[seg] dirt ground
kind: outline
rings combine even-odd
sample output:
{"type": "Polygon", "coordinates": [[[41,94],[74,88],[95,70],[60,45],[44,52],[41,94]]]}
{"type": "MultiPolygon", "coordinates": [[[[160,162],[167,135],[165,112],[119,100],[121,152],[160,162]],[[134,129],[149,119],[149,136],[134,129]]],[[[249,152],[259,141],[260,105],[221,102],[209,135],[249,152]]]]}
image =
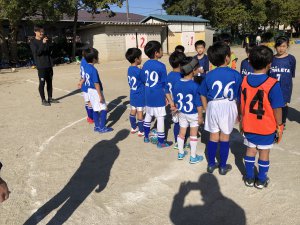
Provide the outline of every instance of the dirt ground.
{"type": "MultiPolygon", "coordinates": [[[[41,106],[37,88],[38,82],[36,69],[22,69],[15,73],[0,71],[0,87],[1,111],[0,124],[1,134],[0,139],[1,147],[0,158],[4,166],[0,174],[8,183],[11,193],[9,200],[0,205],[0,224],[16,225],[23,224],[75,224],[86,225],[151,224],[155,225],[180,224],[188,225],[193,224],[230,224],[235,225],[252,224],[277,225],[300,224],[300,148],[299,127],[300,115],[300,46],[292,45],[290,51],[298,59],[297,72],[294,82],[294,90],[287,123],[287,129],[284,133],[283,142],[273,148],[271,152],[271,163],[269,175],[271,179],[269,187],[263,190],[245,187],[242,180],[244,171],[242,158],[245,151],[242,138],[235,129],[231,137],[229,163],[233,165],[233,169],[227,176],[220,176],[216,170],[213,176],[206,173],[207,160],[195,165],[190,165],[187,158],[182,161],[177,161],[177,152],[171,147],[160,151],[153,144],[144,144],[141,138],[130,134],[128,116],[129,91],[126,74],[128,65],[127,61],[117,62],[107,62],[97,65],[104,85],[106,98],[109,103],[108,125],[114,128],[113,133],[101,134],[93,133],[93,125],[89,125],[85,120],[85,114],[82,97],[76,86],[79,76],[79,65],[58,66],[54,68],[54,97],[59,99],[60,103],[47,107],[41,106]]],[[[244,49],[233,48],[239,59],[239,64],[245,56],[244,49]]],[[[198,153],[204,154],[205,143],[198,143],[198,153]]],[[[173,142],[172,129],[167,138],[173,142]]],[[[168,57],[164,56],[163,61],[168,62],[168,57]]]]}

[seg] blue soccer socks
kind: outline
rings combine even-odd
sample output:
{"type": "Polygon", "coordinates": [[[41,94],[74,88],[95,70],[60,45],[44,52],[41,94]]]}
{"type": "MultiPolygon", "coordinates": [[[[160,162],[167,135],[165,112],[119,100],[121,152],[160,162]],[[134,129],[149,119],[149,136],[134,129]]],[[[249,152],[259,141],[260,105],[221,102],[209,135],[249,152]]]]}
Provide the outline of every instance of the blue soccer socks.
{"type": "Polygon", "coordinates": [[[179,134],[180,128],[180,127],[179,123],[174,123],[174,129],[173,127],[174,131],[173,129],[174,135],[175,143],[177,143],[177,138],[179,134]]]}
{"type": "Polygon", "coordinates": [[[151,123],[152,122],[148,122],[144,121],[144,130],[145,138],[149,138],[150,129],[151,123]]]}
{"type": "Polygon", "coordinates": [[[258,160],[259,172],[257,177],[260,182],[265,182],[267,179],[267,175],[269,168],[270,161],[268,161],[258,160]]]}
{"type": "Polygon", "coordinates": [[[209,141],[207,146],[208,158],[208,166],[213,166],[217,163],[215,161],[217,149],[218,147],[218,142],[209,141]]]}
{"type": "Polygon", "coordinates": [[[226,167],[226,163],[228,158],[229,152],[229,144],[228,140],[227,142],[220,141],[220,168],[224,168],[226,167]]]}
{"type": "Polygon", "coordinates": [[[142,120],[138,120],[138,127],[140,132],[143,133],[144,131],[144,121],[142,120]]]}
{"type": "Polygon", "coordinates": [[[246,174],[246,179],[254,179],[255,175],[254,177],[254,169],[255,161],[255,157],[245,156],[244,159],[246,174]]]}
{"type": "Polygon", "coordinates": [[[137,126],[136,121],[136,117],[137,116],[133,115],[130,114],[129,118],[131,126],[131,128],[135,130],[137,126]]]}
{"type": "Polygon", "coordinates": [[[95,111],[93,111],[93,115],[95,126],[95,128],[100,128],[100,123],[99,119],[100,115],[99,112],[95,111]]]}
{"type": "Polygon", "coordinates": [[[163,132],[157,132],[158,136],[158,142],[162,144],[164,143],[165,139],[165,133],[163,132]]]}
{"type": "Polygon", "coordinates": [[[93,108],[89,106],[88,105],[87,112],[88,116],[92,121],[93,119],[93,108]]]}
{"type": "Polygon", "coordinates": [[[107,110],[103,110],[101,111],[100,112],[100,127],[101,129],[105,127],[107,118],[107,110]]]}

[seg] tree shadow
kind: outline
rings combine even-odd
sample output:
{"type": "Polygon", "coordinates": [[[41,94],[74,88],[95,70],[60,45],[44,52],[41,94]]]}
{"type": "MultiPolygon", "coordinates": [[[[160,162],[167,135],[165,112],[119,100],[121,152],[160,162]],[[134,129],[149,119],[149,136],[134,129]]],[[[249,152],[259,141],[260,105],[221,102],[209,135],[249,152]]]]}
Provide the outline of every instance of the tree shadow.
{"type": "Polygon", "coordinates": [[[294,121],[298,123],[300,123],[300,112],[294,108],[289,106],[288,109],[288,113],[287,117],[289,121],[294,121]]]}
{"type": "Polygon", "coordinates": [[[237,129],[233,129],[233,131],[230,136],[230,145],[231,153],[234,155],[235,159],[235,164],[243,176],[247,173],[246,172],[243,160],[246,153],[247,148],[244,144],[244,138],[241,134],[237,129]]]}
{"type": "Polygon", "coordinates": [[[125,112],[127,110],[127,106],[130,102],[128,101],[123,102],[121,105],[116,106],[113,111],[111,109],[109,116],[107,120],[107,126],[110,127],[111,127],[116,124],[125,112]]]}
{"type": "Polygon", "coordinates": [[[54,99],[59,100],[61,100],[65,98],[70,97],[77,94],[81,93],[81,90],[79,89],[77,89],[67,94],[57,98],[54,99]]]}
{"type": "Polygon", "coordinates": [[[201,175],[198,182],[185,182],[181,183],[178,193],[174,197],[170,214],[170,218],[174,225],[218,225],[220,224],[225,225],[245,225],[246,223],[245,211],[237,204],[232,200],[226,197],[221,193],[218,181],[217,180],[214,175],[206,173],[201,175]],[[184,206],[185,198],[191,191],[200,191],[204,205],[184,206]]]}
{"type": "Polygon", "coordinates": [[[63,189],[34,213],[23,225],[34,225],[40,222],[50,213],[55,209],[59,208],[54,216],[47,224],[60,225],[67,221],[75,211],[93,191],[96,187],[95,193],[99,193],[105,189],[109,180],[110,172],[115,161],[119,157],[120,150],[117,146],[117,143],[125,139],[129,134],[129,130],[123,129],[117,133],[115,137],[110,140],[105,140],[101,141],[92,147],[92,148],[84,158],[80,166],[63,189]]]}

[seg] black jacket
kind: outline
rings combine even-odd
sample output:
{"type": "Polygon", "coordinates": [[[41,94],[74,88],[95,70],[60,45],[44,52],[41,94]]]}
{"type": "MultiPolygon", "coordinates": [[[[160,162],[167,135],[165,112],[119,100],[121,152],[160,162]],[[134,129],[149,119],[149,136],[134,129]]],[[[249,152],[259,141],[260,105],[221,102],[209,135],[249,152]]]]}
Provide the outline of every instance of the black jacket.
{"type": "Polygon", "coordinates": [[[50,50],[49,45],[48,43],[44,44],[42,40],[33,39],[30,44],[31,49],[35,63],[37,67],[37,69],[43,69],[50,68],[53,66],[50,54],[51,54],[50,50]]]}

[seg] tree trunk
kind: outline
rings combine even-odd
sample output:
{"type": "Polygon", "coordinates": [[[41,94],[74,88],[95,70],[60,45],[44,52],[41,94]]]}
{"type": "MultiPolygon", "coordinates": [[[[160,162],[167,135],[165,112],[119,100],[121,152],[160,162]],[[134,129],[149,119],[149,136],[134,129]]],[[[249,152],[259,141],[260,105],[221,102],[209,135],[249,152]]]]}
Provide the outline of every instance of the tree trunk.
{"type": "Polygon", "coordinates": [[[0,23],[0,53],[1,51],[0,58],[0,62],[1,60],[4,61],[8,61],[9,59],[9,55],[7,43],[5,39],[5,37],[3,31],[3,27],[1,23],[1,20],[0,23]]]}
{"type": "Polygon", "coordinates": [[[76,54],[76,45],[77,29],[78,13],[78,5],[76,0],[75,12],[74,16],[73,31],[73,36],[72,51],[72,58],[74,61],[76,54]]]}
{"type": "Polygon", "coordinates": [[[10,48],[10,61],[11,61],[13,65],[11,66],[15,67],[15,63],[16,64],[18,60],[18,56],[17,41],[18,29],[18,25],[16,24],[10,24],[11,31],[10,48]]]}

